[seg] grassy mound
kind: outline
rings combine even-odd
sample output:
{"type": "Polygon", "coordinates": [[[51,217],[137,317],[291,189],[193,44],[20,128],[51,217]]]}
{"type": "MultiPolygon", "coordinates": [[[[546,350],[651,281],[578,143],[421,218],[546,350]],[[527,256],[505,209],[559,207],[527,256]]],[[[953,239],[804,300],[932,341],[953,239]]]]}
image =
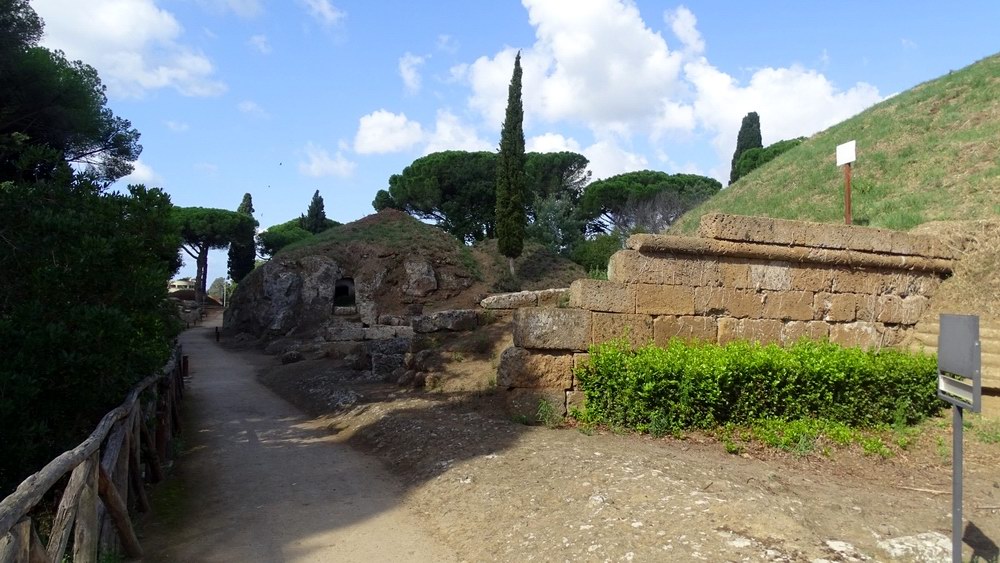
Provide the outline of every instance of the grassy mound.
{"type": "Polygon", "coordinates": [[[703,213],[718,212],[824,222],[843,221],[843,171],[835,165],[835,146],[857,139],[858,159],[853,168],[853,214],[855,224],[905,230],[929,221],[988,219],[1000,214],[1000,53],[889,98],[854,117],[817,134],[800,145],[744,177],[680,219],[671,231],[681,233],[694,232],[703,213]]]}

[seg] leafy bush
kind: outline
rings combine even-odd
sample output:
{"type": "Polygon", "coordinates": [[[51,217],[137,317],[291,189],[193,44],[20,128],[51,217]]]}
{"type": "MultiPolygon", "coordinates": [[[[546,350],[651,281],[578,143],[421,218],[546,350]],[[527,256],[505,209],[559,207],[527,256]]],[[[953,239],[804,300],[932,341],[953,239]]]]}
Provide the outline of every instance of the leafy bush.
{"type": "Polygon", "coordinates": [[[611,255],[622,249],[625,237],[616,233],[598,235],[591,239],[578,243],[571,255],[571,259],[582,266],[587,270],[606,270],[611,255]]]}
{"type": "Polygon", "coordinates": [[[863,428],[902,421],[914,423],[938,411],[940,404],[935,395],[936,363],[933,357],[890,350],[870,352],[823,342],[802,341],[788,348],[736,342],[723,346],[711,344],[689,345],[675,339],[664,348],[651,345],[634,350],[622,339],[591,347],[590,362],[576,371],[586,396],[585,420],[649,431],[655,426],[658,433],[731,424],[747,426],[764,419],[793,420],[816,418],[863,428]]]}
{"type": "Polygon", "coordinates": [[[735,164],[735,177],[733,181],[748,174],[753,170],[760,167],[793,148],[801,144],[805,139],[801,137],[799,138],[779,141],[765,148],[751,148],[742,153],[735,164]]]}

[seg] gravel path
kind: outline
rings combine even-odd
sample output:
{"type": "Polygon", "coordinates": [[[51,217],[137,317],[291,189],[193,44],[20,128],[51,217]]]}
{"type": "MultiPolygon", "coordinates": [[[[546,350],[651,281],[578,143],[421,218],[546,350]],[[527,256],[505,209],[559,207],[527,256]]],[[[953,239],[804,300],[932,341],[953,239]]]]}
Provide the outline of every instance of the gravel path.
{"type": "Polygon", "coordinates": [[[183,453],[172,477],[158,487],[152,518],[144,524],[141,540],[149,561],[217,562],[274,561],[454,561],[453,553],[429,537],[407,507],[402,488],[376,461],[342,444],[335,443],[328,432],[309,424],[309,418],[256,382],[255,368],[239,356],[216,345],[212,338],[217,321],[187,331],[180,337],[186,354],[190,356],[192,371],[184,406],[183,453]]]}

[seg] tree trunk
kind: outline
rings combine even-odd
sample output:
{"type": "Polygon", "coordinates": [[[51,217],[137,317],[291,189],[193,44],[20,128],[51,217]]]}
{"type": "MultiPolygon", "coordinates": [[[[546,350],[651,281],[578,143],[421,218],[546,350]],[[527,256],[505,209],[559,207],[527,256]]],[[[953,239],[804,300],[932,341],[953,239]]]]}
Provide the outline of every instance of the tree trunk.
{"type": "Polygon", "coordinates": [[[208,258],[208,249],[207,245],[202,245],[198,247],[198,254],[196,262],[197,266],[195,294],[196,292],[196,300],[199,306],[204,306],[206,293],[207,266],[208,258]]]}
{"type": "Polygon", "coordinates": [[[511,275],[511,277],[516,279],[515,268],[515,259],[512,257],[508,257],[509,270],[511,275]]]}

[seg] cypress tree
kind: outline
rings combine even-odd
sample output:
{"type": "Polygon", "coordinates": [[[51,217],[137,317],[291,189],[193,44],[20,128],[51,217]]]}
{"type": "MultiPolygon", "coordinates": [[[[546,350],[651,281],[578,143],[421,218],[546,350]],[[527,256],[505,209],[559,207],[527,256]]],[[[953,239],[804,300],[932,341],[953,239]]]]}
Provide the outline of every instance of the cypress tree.
{"type": "Polygon", "coordinates": [[[731,167],[731,172],[729,184],[735,182],[740,176],[737,169],[737,164],[741,155],[747,150],[754,148],[762,148],[762,142],[759,115],[755,112],[750,112],[743,118],[737,139],[737,145],[733,157],[731,167]]]}
{"type": "Polygon", "coordinates": [[[300,222],[303,229],[314,234],[321,232],[327,228],[327,220],[324,209],[324,201],[318,190],[316,190],[309,205],[306,215],[301,218],[300,222]]]}
{"type": "MultiPolygon", "coordinates": [[[[228,258],[228,270],[229,276],[235,283],[239,283],[254,267],[256,256],[255,233],[257,223],[255,219],[252,224],[253,228],[236,234],[230,244],[228,258]]],[[[254,211],[251,194],[245,193],[241,202],[236,211],[252,218],[254,211]]]]}
{"type": "Polygon", "coordinates": [[[521,79],[520,52],[517,53],[509,89],[505,119],[502,126],[496,178],[496,229],[499,251],[509,259],[510,274],[514,276],[514,260],[522,253],[526,219],[524,208],[525,174],[525,143],[523,131],[523,112],[521,92],[521,79]]]}

